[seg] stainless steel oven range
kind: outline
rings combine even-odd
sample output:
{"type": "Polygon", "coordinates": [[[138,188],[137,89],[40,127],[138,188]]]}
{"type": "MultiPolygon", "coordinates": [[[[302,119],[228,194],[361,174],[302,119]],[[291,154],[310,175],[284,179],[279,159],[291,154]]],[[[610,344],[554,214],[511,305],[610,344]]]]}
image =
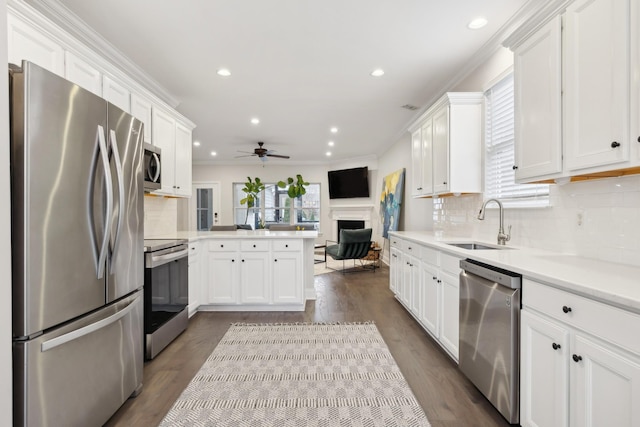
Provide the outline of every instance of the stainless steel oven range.
{"type": "Polygon", "coordinates": [[[519,424],[519,337],[521,298],[521,275],[473,260],[461,260],[459,316],[460,323],[459,336],[459,368],[511,424],[519,424]]]}
{"type": "Polygon", "coordinates": [[[184,239],[144,239],[145,263],[144,297],[145,359],[152,359],[180,334],[185,330],[188,324],[188,241],[184,239]]]}

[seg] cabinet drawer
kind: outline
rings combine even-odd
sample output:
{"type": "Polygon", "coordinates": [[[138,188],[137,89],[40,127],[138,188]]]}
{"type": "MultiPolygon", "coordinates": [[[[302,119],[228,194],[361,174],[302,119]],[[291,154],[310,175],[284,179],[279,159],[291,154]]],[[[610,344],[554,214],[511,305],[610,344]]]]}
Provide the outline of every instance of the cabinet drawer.
{"type": "Polygon", "coordinates": [[[434,266],[439,266],[439,251],[435,249],[428,247],[423,247],[422,250],[422,261],[426,262],[434,266]]]}
{"type": "Polygon", "coordinates": [[[391,236],[390,239],[390,247],[394,247],[400,249],[404,248],[403,247],[403,240],[393,236],[391,236]]]}
{"type": "Polygon", "coordinates": [[[302,240],[273,240],[273,251],[300,251],[302,248],[302,240]]]}
{"type": "Polygon", "coordinates": [[[253,251],[269,251],[269,240],[242,240],[240,244],[240,248],[242,252],[253,251]]]}
{"type": "Polygon", "coordinates": [[[440,258],[440,265],[441,269],[450,273],[457,276],[460,271],[460,267],[459,263],[461,258],[442,252],[440,258]]]}
{"type": "Polygon", "coordinates": [[[419,259],[421,258],[421,252],[422,246],[414,242],[410,241],[404,241],[403,244],[403,251],[407,254],[409,254],[419,259]]]}
{"type": "Polygon", "coordinates": [[[224,252],[237,251],[239,247],[238,241],[230,240],[214,240],[209,242],[209,252],[224,252]]]}
{"type": "Polygon", "coordinates": [[[640,329],[640,315],[635,314],[613,306],[532,281],[527,278],[523,279],[522,302],[523,306],[533,308],[549,316],[640,355],[640,329]]]}
{"type": "Polygon", "coordinates": [[[189,244],[189,262],[190,262],[198,256],[200,252],[200,243],[198,242],[193,242],[189,244]]]}

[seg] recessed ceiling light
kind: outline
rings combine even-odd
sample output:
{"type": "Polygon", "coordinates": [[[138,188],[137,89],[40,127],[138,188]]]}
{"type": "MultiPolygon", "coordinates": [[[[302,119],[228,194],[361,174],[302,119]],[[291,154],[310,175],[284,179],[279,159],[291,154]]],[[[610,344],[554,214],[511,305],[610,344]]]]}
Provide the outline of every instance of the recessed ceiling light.
{"type": "Polygon", "coordinates": [[[327,151],[326,154],[326,156],[331,156],[332,153],[329,151],[327,151]]]}
{"type": "Polygon", "coordinates": [[[374,69],[370,74],[375,77],[380,77],[384,75],[385,74],[384,70],[380,69],[374,69]]]}
{"type": "Polygon", "coordinates": [[[193,144],[194,146],[199,147],[201,145],[199,141],[194,141],[193,144]]]}
{"type": "Polygon", "coordinates": [[[221,68],[217,70],[217,74],[220,76],[227,77],[231,75],[231,71],[225,68],[221,68]]]}
{"type": "Polygon", "coordinates": [[[338,132],[338,128],[337,127],[333,127],[330,129],[331,133],[336,133],[338,132]]]}
{"type": "Polygon", "coordinates": [[[471,29],[478,29],[482,28],[487,25],[488,22],[486,18],[482,17],[479,17],[474,19],[468,24],[468,28],[471,29]]]}
{"type": "Polygon", "coordinates": [[[211,156],[217,156],[217,152],[213,151],[209,154],[211,154],[211,156]]]}
{"type": "Polygon", "coordinates": [[[328,144],[328,146],[332,146],[330,147],[334,146],[334,141],[329,141],[328,144]]]}
{"type": "Polygon", "coordinates": [[[252,124],[256,125],[260,123],[260,120],[257,118],[252,118],[251,121],[252,124]]]}

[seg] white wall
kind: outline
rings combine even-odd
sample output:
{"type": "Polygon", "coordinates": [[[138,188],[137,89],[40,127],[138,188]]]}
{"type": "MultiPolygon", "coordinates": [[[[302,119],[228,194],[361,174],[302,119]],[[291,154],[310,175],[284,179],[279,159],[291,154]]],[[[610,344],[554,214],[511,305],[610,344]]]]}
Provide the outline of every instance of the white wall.
{"type": "MultiPolygon", "coordinates": [[[[12,351],[11,340],[12,336],[11,285],[11,260],[10,203],[0,203],[0,281],[3,285],[0,301],[0,425],[8,426],[12,424],[12,351]]],[[[0,168],[0,192],[8,197],[10,193],[10,187],[9,125],[7,69],[5,69],[5,77],[4,82],[0,87],[0,164],[6,165],[0,168]]],[[[3,12],[0,18],[0,63],[8,64],[7,41],[7,24],[6,1],[3,1],[2,8],[3,12]]]]}

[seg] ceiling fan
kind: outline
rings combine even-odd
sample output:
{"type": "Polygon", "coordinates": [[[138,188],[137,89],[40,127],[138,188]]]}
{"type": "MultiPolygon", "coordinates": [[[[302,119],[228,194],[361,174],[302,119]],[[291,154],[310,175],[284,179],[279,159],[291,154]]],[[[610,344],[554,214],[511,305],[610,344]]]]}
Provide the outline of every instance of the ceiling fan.
{"type": "Polygon", "coordinates": [[[273,157],[278,158],[289,159],[291,156],[272,154],[276,152],[273,150],[268,150],[263,148],[264,142],[258,142],[259,147],[254,149],[253,153],[242,151],[237,152],[248,153],[245,155],[236,156],[236,158],[241,157],[257,156],[262,162],[267,161],[267,157],[273,157]]]}

